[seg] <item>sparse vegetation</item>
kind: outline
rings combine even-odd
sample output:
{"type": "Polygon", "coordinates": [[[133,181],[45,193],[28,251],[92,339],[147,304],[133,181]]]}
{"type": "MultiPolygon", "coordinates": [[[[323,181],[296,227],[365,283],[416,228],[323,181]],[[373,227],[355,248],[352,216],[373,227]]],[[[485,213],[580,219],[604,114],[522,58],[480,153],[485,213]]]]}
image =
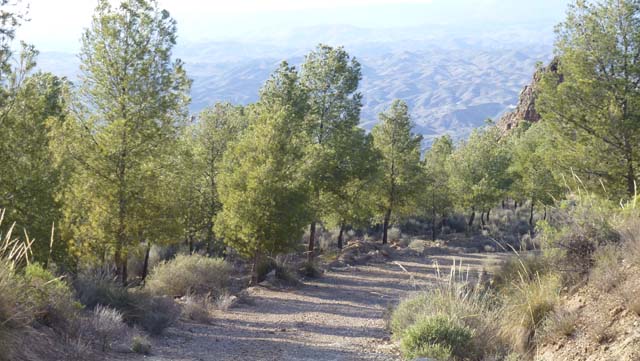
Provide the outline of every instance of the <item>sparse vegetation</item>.
{"type": "MultiPolygon", "coordinates": [[[[27,44],[14,54],[15,34],[26,17],[13,8],[19,1],[0,0],[0,179],[0,233],[0,358],[23,359],[15,342],[39,328],[84,352],[93,335],[103,353],[134,326],[156,336],[182,318],[208,324],[213,313],[229,309],[250,272],[252,286],[267,280],[275,286],[296,286],[324,274],[316,255],[325,251],[324,262],[343,266],[392,257],[394,252],[417,258],[438,247],[458,252],[511,250],[515,255],[494,270],[490,282],[472,280],[455,261],[448,279],[438,272],[437,284],[402,301],[389,317],[389,328],[405,356],[455,360],[530,358],[545,344],[579,334],[578,323],[597,344],[616,340],[617,323],[606,321],[639,315],[640,223],[637,210],[640,131],[638,120],[640,64],[640,7],[636,0],[575,1],[558,30],[553,64],[536,72],[526,113],[537,121],[506,129],[489,125],[473,130],[467,140],[456,141],[451,136],[429,137],[429,150],[411,119],[410,102],[394,99],[368,133],[357,125],[362,124],[361,64],[344,47],[319,44],[304,59],[299,69],[283,61],[262,88],[255,104],[218,103],[188,122],[191,81],[182,62],[173,57],[178,35],[176,21],[154,0],[99,1],[90,24],[83,34],[78,58],[81,64],[76,85],[51,73],[35,72],[37,49],[27,44]],[[619,298],[591,320],[581,314],[582,301],[568,312],[566,301],[581,291],[592,299],[605,295],[619,298]]],[[[138,334],[129,347],[135,352],[148,355],[152,342],[138,334]]]]}

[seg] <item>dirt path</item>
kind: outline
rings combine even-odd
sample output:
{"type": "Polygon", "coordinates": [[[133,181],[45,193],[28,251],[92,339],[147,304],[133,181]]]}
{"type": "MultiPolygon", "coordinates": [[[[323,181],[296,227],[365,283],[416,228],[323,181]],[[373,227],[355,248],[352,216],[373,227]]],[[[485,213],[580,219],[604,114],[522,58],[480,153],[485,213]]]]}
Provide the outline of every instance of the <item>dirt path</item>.
{"type": "Polygon", "coordinates": [[[249,290],[251,303],[239,305],[228,311],[219,313],[210,325],[181,322],[178,326],[168,330],[165,335],[153,341],[153,355],[144,358],[136,356],[129,360],[140,359],[156,361],[261,360],[287,361],[292,360],[395,360],[400,359],[385,327],[383,316],[388,307],[396,303],[409,292],[428,286],[434,279],[434,265],[437,260],[442,272],[448,272],[453,259],[474,271],[485,265],[499,261],[501,256],[496,254],[467,254],[462,257],[444,256],[404,258],[382,263],[336,269],[327,272],[319,279],[306,282],[301,288],[286,291],[257,287],[249,290]],[[400,264],[414,276],[412,280],[395,261],[400,264]]]}

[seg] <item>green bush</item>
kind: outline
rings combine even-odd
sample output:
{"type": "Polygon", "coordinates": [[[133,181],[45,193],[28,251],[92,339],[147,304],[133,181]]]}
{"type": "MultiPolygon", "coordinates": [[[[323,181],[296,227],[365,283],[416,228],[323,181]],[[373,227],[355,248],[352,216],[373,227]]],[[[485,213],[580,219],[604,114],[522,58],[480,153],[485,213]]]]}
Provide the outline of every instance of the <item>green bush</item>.
{"type": "Polygon", "coordinates": [[[56,277],[48,271],[38,264],[30,264],[25,269],[25,278],[29,292],[29,297],[34,308],[34,312],[36,320],[48,326],[64,331],[69,331],[75,320],[78,316],[78,312],[82,309],[82,305],[75,300],[73,292],[70,286],[60,277],[56,277]]]}
{"type": "Polygon", "coordinates": [[[391,315],[388,326],[395,338],[402,339],[406,330],[425,319],[429,319],[443,315],[474,332],[473,336],[467,347],[467,352],[478,357],[489,357],[503,352],[505,347],[499,336],[499,316],[497,304],[492,294],[470,285],[460,277],[451,275],[449,280],[441,280],[440,284],[434,286],[427,291],[416,294],[402,301],[391,315]]]}
{"type": "Polygon", "coordinates": [[[418,321],[427,311],[430,306],[429,301],[429,295],[426,293],[420,293],[402,301],[391,315],[390,321],[388,327],[394,336],[401,337],[404,331],[418,321]]]}
{"type": "Polygon", "coordinates": [[[179,255],[172,260],[163,262],[155,267],[146,282],[145,289],[154,294],[159,295],[164,295],[172,297],[178,297],[190,294],[197,294],[199,295],[210,294],[216,297],[224,291],[228,283],[231,270],[230,265],[220,258],[210,258],[198,255],[179,255]]]}
{"type": "Polygon", "coordinates": [[[419,321],[407,329],[402,335],[401,348],[403,355],[407,358],[412,359],[418,357],[429,357],[442,360],[455,359],[462,359],[466,356],[469,356],[469,350],[474,331],[463,325],[444,316],[436,316],[434,317],[426,318],[419,321]]]}

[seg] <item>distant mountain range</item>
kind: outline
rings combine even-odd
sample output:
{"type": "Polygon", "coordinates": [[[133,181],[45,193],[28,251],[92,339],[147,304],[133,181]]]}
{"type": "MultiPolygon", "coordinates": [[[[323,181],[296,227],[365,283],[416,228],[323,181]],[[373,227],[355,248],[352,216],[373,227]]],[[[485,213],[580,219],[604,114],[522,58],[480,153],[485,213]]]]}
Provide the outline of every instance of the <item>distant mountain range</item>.
{"type": "MultiPolygon", "coordinates": [[[[408,101],[418,131],[428,138],[447,133],[459,138],[468,135],[472,129],[482,125],[487,118],[495,118],[517,103],[519,92],[529,81],[537,63],[550,61],[552,51],[552,32],[539,29],[551,29],[551,24],[530,24],[506,25],[494,24],[473,27],[431,26],[395,29],[364,29],[347,26],[313,27],[280,32],[276,31],[250,35],[252,40],[241,39],[181,44],[176,48],[176,55],[185,61],[189,75],[193,80],[191,111],[195,113],[218,101],[246,104],[256,100],[261,86],[281,60],[286,60],[295,65],[302,63],[305,54],[320,42],[332,45],[342,45],[361,62],[363,74],[360,90],[365,98],[361,125],[369,130],[376,122],[377,114],[382,111],[397,97],[408,101]]],[[[78,65],[77,57],[70,53],[42,52],[39,59],[40,68],[74,79],[77,75],[78,65]]]]}

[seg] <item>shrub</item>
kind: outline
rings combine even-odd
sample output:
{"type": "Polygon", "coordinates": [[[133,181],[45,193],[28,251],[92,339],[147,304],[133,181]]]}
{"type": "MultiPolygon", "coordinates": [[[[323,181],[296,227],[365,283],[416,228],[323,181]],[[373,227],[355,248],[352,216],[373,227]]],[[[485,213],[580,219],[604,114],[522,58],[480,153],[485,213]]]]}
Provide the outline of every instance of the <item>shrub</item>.
{"type": "Polygon", "coordinates": [[[440,280],[440,283],[431,288],[427,291],[418,293],[402,301],[391,316],[388,326],[396,338],[402,339],[406,330],[423,320],[445,315],[451,320],[473,331],[473,337],[467,346],[467,353],[482,357],[488,357],[503,352],[504,346],[499,338],[498,315],[496,311],[495,302],[492,295],[476,287],[472,287],[466,279],[458,271],[452,271],[448,279],[440,280]]]}
{"type": "Polygon", "coordinates": [[[180,316],[180,308],[171,298],[159,296],[154,296],[143,291],[141,292],[132,292],[134,301],[131,311],[128,313],[127,322],[133,324],[138,324],[146,331],[152,335],[159,335],[167,328],[174,324],[180,316]]]}
{"type": "Polygon", "coordinates": [[[538,253],[528,253],[524,254],[516,253],[509,258],[492,272],[493,276],[492,280],[493,286],[497,289],[502,289],[510,286],[516,283],[520,283],[523,279],[527,281],[532,281],[538,277],[543,276],[550,271],[550,266],[548,260],[542,255],[538,253]]]}
{"type": "Polygon", "coordinates": [[[145,288],[154,294],[175,297],[183,296],[189,294],[197,294],[202,295],[210,293],[215,296],[221,294],[229,282],[230,267],[223,259],[217,258],[210,258],[198,255],[178,255],[175,259],[158,264],[153,270],[148,279],[145,288]]]}
{"type": "Polygon", "coordinates": [[[30,306],[27,296],[24,280],[15,274],[13,269],[5,260],[0,259],[0,337],[11,329],[25,327],[32,321],[34,311],[30,306]]]}
{"type": "Polygon", "coordinates": [[[590,281],[593,286],[605,292],[609,292],[613,288],[617,287],[624,277],[620,267],[621,262],[623,258],[623,253],[619,246],[615,245],[606,245],[606,246],[599,248],[594,254],[595,265],[590,274],[590,281]]]}
{"type": "Polygon", "coordinates": [[[544,321],[551,313],[559,302],[559,294],[561,283],[558,277],[551,275],[543,277],[535,277],[533,281],[523,280],[503,292],[503,306],[501,310],[501,332],[504,339],[508,341],[513,349],[522,352],[527,352],[530,348],[544,321]]]}
{"type": "Polygon", "coordinates": [[[402,301],[391,315],[388,327],[394,336],[401,337],[403,332],[408,328],[417,322],[420,317],[426,312],[429,307],[429,295],[426,293],[420,293],[402,301]]]}
{"type": "Polygon", "coordinates": [[[419,321],[407,329],[402,336],[401,347],[402,352],[405,357],[411,359],[418,357],[431,357],[445,360],[450,358],[459,359],[469,355],[469,347],[474,333],[467,327],[456,322],[445,316],[436,316],[434,317],[426,318],[419,321]]]}
{"type": "Polygon", "coordinates": [[[319,268],[316,263],[308,261],[304,261],[299,268],[299,274],[304,277],[313,278],[317,278],[321,276],[322,274],[321,270],[319,268]]]}
{"type": "Polygon", "coordinates": [[[29,291],[29,297],[34,308],[34,312],[37,320],[46,325],[64,331],[68,331],[76,318],[82,305],[75,301],[73,293],[70,286],[60,277],[56,278],[48,271],[38,264],[30,264],[25,269],[25,278],[29,291]]]}
{"type": "Polygon", "coordinates": [[[269,273],[277,267],[276,263],[274,259],[270,258],[262,258],[256,267],[257,280],[260,282],[264,281],[269,273]]]}
{"type": "Polygon", "coordinates": [[[98,272],[93,274],[84,274],[80,276],[75,284],[80,301],[89,308],[94,308],[100,305],[113,308],[122,313],[125,322],[131,325],[135,324],[140,325],[143,329],[152,334],[159,334],[176,321],[180,313],[179,308],[171,298],[161,296],[157,296],[145,291],[134,291],[120,286],[115,282],[107,277],[102,273],[98,272]]]}
{"type": "Polygon", "coordinates": [[[541,329],[537,336],[537,342],[554,342],[566,337],[572,336],[576,329],[577,317],[576,313],[563,310],[557,310],[552,312],[546,317],[541,326],[541,329]]]}
{"type": "Polygon", "coordinates": [[[132,338],[132,341],[131,350],[136,353],[146,355],[150,354],[151,350],[151,343],[148,338],[142,335],[137,335],[132,338]]]}
{"type": "Polygon", "coordinates": [[[211,320],[211,313],[215,306],[210,296],[206,296],[202,297],[193,295],[189,295],[184,297],[184,301],[182,305],[182,316],[187,319],[201,323],[209,323],[211,320]]]}
{"type": "Polygon", "coordinates": [[[563,273],[563,281],[568,284],[573,284],[582,280],[588,275],[590,270],[595,265],[594,253],[598,247],[619,242],[621,236],[612,225],[612,216],[617,213],[615,205],[590,194],[584,194],[571,197],[562,203],[559,208],[552,210],[549,222],[540,222],[538,228],[540,240],[544,246],[545,251],[553,261],[554,267],[563,273]]]}
{"type": "Polygon", "coordinates": [[[388,240],[391,241],[397,241],[401,239],[402,234],[400,229],[396,227],[391,227],[393,228],[388,229],[387,234],[388,240]]]}
{"type": "Polygon", "coordinates": [[[95,333],[103,351],[108,350],[111,346],[112,342],[117,338],[117,336],[124,332],[126,325],[124,324],[122,314],[117,310],[99,305],[94,310],[91,321],[92,321],[92,327],[95,333]]]}
{"type": "Polygon", "coordinates": [[[624,251],[625,257],[631,264],[635,264],[636,266],[640,266],[640,218],[634,208],[634,212],[626,216],[617,229],[621,236],[621,239],[624,244],[624,251]]]}

